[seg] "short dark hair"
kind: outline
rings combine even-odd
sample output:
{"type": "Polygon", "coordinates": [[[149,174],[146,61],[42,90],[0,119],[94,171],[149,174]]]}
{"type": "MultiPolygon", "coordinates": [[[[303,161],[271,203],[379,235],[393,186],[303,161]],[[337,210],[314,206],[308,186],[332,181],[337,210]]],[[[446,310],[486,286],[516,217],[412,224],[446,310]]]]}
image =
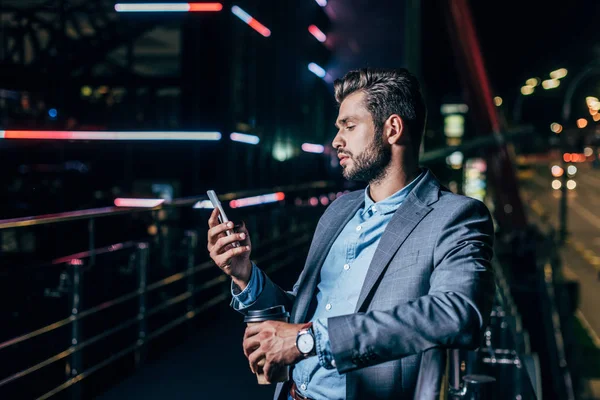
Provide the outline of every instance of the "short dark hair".
{"type": "Polygon", "coordinates": [[[366,106],[372,117],[377,131],[381,131],[386,120],[393,114],[399,115],[408,129],[408,136],[416,157],[418,157],[419,151],[427,116],[427,109],[421,91],[420,85],[416,77],[406,69],[363,68],[348,72],[343,78],[337,79],[334,83],[335,98],[339,106],[351,94],[362,90],[366,95],[366,106]]]}

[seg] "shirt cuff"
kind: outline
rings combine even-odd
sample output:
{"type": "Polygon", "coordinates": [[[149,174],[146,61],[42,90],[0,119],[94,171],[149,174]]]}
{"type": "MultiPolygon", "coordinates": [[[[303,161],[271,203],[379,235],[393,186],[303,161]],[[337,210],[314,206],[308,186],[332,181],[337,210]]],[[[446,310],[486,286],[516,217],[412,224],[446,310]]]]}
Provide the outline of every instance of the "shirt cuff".
{"type": "Polygon", "coordinates": [[[336,365],[331,348],[328,332],[327,319],[318,319],[313,322],[313,329],[315,336],[317,356],[320,364],[323,368],[331,370],[336,368],[336,365]]]}
{"type": "Polygon", "coordinates": [[[231,287],[231,291],[233,298],[233,302],[235,310],[242,310],[252,305],[257,299],[263,290],[265,277],[262,272],[253,262],[252,265],[252,271],[250,279],[245,289],[240,292],[238,287],[232,282],[231,287]]]}

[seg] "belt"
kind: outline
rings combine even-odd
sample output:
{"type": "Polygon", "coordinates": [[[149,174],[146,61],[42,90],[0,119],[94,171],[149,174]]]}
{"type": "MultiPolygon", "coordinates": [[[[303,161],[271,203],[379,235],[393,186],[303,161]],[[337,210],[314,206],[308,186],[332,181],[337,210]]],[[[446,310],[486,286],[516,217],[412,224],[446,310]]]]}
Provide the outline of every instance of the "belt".
{"type": "Polygon", "coordinates": [[[297,390],[297,389],[296,385],[294,381],[292,381],[292,386],[291,386],[289,394],[293,400],[314,400],[300,394],[297,390]]]}

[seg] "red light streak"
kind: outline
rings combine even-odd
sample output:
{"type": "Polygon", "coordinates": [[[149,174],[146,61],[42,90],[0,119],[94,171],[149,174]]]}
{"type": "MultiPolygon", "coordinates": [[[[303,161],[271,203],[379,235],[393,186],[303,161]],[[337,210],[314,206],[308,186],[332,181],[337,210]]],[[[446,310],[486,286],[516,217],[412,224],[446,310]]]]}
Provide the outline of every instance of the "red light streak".
{"type": "Polygon", "coordinates": [[[189,5],[189,12],[217,12],[222,10],[223,6],[221,3],[188,3],[189,5]]]}
{"type": "Polygon", "coordinates": [[[266,27],[256,20],[256,19],[252,18],[247,24],[263,36],[265,37],[269,37],[271,35],[271,31],[266,27]]]}

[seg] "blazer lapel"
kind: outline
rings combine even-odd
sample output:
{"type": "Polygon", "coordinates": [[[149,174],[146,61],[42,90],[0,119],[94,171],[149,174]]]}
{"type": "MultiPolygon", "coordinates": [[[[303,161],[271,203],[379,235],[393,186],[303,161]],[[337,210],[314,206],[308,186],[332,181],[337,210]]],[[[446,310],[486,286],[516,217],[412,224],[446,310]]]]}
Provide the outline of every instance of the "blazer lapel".
{"type": "Polygon", "coordinates": [[[317,244],[314,253],[308,257],[305,267],[306,273],[299,283],[299,288],[291,315],[290,321],[297,323],[303,322],[305,318],[312,299],[314,297],[320,271],[329,251],[335,240],[348,222],[364,203],[364,192],[357,192],[357,198],[351,200],[337,212],[330,215],[319,222],[325,226],[323,233],[313,239],[317,244]]]}
{"type": "Polygon", "coordinates": [[[430,204],[438,199],[439,191],[439,186],[429,170],[420,182],[413,190],[413,191],[396,211],[386,228],[377,247],[365,278],[358,300],[355,312],[359,312],[363,306],[366,300],[394,255],[413,230],[418,224],[431,210],[430,204]]]}

